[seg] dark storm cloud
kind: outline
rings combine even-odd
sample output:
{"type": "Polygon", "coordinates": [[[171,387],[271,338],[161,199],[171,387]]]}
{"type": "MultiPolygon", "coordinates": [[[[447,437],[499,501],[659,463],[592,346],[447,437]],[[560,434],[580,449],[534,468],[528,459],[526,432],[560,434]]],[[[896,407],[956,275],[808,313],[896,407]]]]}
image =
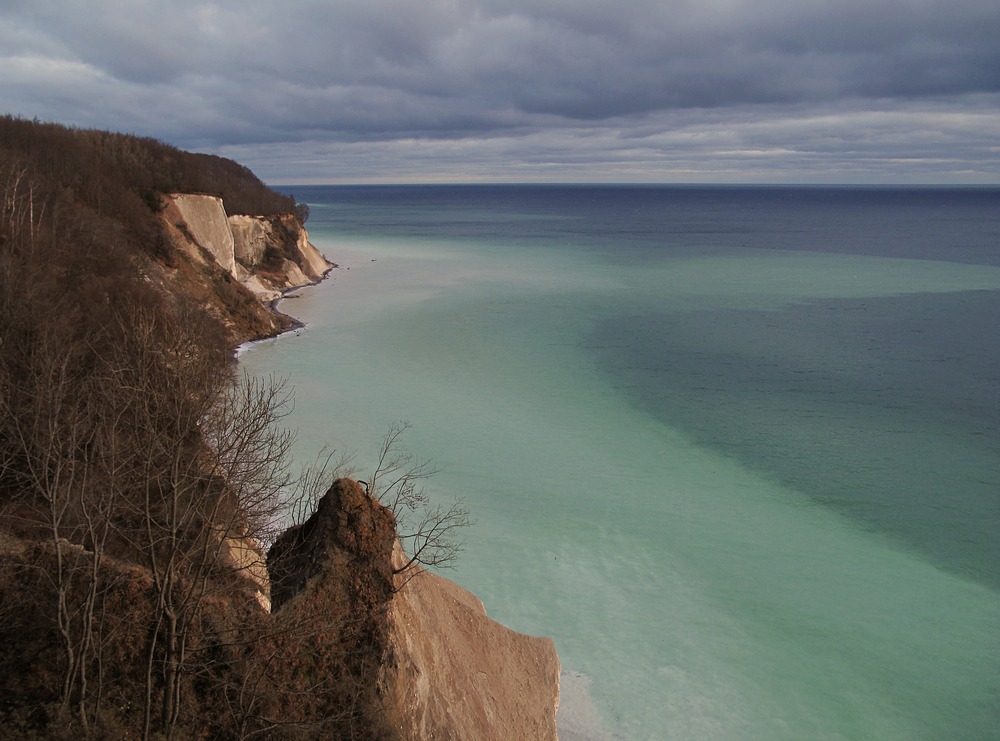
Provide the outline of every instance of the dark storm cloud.
{"type": "Polygon", "coordinates": [[[55,120],[149,133],[185,146],[213,147],[301,141],[321,151],[323,142],[338,144],[471,139],[486,153],[490,138],[528,142],[551,134],[563,143],[548,151],[559,161],[571,159],[570,148],[581,145],[574,131],[601,131],[584,137],[587,142],[631,139],[661,152],[642,131],[663,132],[688,111],[711,133],[721,117],[739,138],[756,136],[745,121],[765,115],[808,138],[804,106],[832,106],[845,113],[837,131],[821,137],[812,149],[851,154],[849,143],[871,128],[852,124],[846,114],[910,106],[894,125],[918,126],[916,104],[930,115],[944,104],[952,115],[973,109],[980,124],[984,110],[995,114],[1000,93],[1000,12],[995,1],[804,2],[787,0],[670,2],[635,0],[375,0],[255,2],[192,2],[9,0],[0,4],[0,104],[9,111],[55,120]]]}

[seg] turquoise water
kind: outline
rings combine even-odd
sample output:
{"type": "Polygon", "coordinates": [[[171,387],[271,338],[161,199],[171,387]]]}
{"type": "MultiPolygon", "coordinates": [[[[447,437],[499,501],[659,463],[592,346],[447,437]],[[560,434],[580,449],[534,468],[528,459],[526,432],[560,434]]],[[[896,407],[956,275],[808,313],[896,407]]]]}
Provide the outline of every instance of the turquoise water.
{"type": "Polygon", "coordinates": [[[311,240],[341,266],[327,282],[281,304],[308,328],[250,347],[240,359],[251,372],[287,374],[295,388],[299,458],[308,459],[326,442],[355,454],[359,474],[369,468],[381,437],[392,422],[409,421],[408,448],[442,469],[428,485],[434,499],[462,497],[476,520],[457,570],[445,574],[477,594],[492,617],[519,631],[554,637],[565,672],[559,733],[565,739],[1000,739],[1000,603],[997,538],[1000,461],[996,333],[1000,287],[1000,199],[996,191],[925,191],[469,188],[316,188],[295,193],[312,207],[311,240]]]}

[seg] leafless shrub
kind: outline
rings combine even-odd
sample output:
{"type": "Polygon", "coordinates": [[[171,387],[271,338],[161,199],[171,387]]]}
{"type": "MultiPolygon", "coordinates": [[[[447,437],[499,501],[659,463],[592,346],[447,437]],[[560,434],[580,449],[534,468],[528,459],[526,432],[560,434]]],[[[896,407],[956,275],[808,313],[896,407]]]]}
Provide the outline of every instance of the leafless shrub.
{"type": "Polygon", "coordinates": [[[405,421],[391,425],[380,447],[376,466],[367,483],[369,493],[390,510],[396,519],[397,531],[407,560],[403,565],[394,569],[397,574],[413,573],[414,565],[439,568],[452,567],[463,549],[465,540],[460,537],[461,530],[473,524],[468,510],[460,498],[448,505],[433,505],[422,483],[439,472],[430,462],[417,459],[402,445],[401,438],[411,425],[405,421]]]}

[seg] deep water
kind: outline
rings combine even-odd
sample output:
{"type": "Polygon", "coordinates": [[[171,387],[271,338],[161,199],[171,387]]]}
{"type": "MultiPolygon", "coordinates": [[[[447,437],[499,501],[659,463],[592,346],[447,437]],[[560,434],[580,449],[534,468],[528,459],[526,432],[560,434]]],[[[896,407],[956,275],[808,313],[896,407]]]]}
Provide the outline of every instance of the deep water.
{"type": "Polygon", "coordinates": [[[296,187],[294,196],[311,207],[311,240],[342,269],[280,308],[306,321],[307,329],[252,346],[240,359],[251,372],[287,374],[296,391],[297,453],[305,461],[327,441],[369,468],[382,433],[395,421],[409,421],[408,447],[442,469],[427,485],[435,500],[461,496],[477,521],[453,578],[481,598],[491,616],[519,631],[554,637],[565,671],[561,739],[998,739],[1000,731],[1000,189],[532,186],[296,187]]]}

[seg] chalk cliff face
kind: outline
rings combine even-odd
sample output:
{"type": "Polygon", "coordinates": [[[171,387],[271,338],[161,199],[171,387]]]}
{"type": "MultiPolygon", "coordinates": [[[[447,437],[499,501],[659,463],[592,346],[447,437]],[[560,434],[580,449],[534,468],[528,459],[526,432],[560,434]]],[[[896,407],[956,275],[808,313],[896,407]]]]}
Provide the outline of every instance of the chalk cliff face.
{"type": "Polygon", "coordinates": [[[240,215],[229,216],[228,223],[234,238],[235,258],[243,269],[244,274],[251,268],[261,261],[267,248],[272,230],[268,221],[260,217],[240,215]]]}
{"type": "Polygon", "coordinates": [[[165,197],[163,220],[173,242],[196,262],[214,261],[262,301],[269,302],[281,297],[282,292],[317,282],[333,267],[309,241],[307,232],[292,215],[269,217],[235,215],[227,218],[222,199],[214,196],[186,194],[174,194],[165,197]]]}
{"type": "Polygon", "coordinates": [[[307,522],[282,534],[268,554],[275,611],[300,609],[302,605],[325,604],[351,604],[364,609],[378,638],[371,643],[380,650],[380,691],[387,722],[398,737],[406,741],[432,741],[450,739],[555,741],[560,667],[552,640],[519,634],[490,619],[478,599],[453,582],[423,570],[393,574],[404,562],[391,513],[373,500],[355,481],[340,479],[320,501],[316,512],[307,522]]]}
{"type": "Polygon", "coordinates": [[[228,218],[228,224],[234,238],[234,250],[237,277],[263,300],[269,300],[280,295],[283,291],[317,282],[333,267],[308,240],[308,233],[291,215],[271,218],[237,215],[228,218]]]}
{"type": "MultiPolygon", "coordinates": [[[[292,233],[295,238],[295,251],[301,259],[294,265],[300,276],[299,280],[314,282],[320,278],[330,269],[331,265],[309,241],[307,231],[294,223],[293,217],[285,216],[272,219],[253,216],[235,215],[228,218],[229,226],[234,238],[238,278],[243,280],[265,262],[268,246],[272,246],[292,233]],[[282,236],[275,231],[284,231],[282,236]]],[[[295,285],[305,285],[305,283],[295,283],[295,285]]]]}
{"type": "MultiPolygon", "coordinates": [[[[431,739],[476,739],[480,741],[507,741],[511,739],[557,740],[555,716],[559,700],[560,664],[552,640],[517,633],[490,619],[479,599],[453,582],[421,569],[394,595],[389,608],[389,659],[385,669],[386,710],[391,724],[405,741],[423,741],[431,739]]],[[[397,566],[405,562],[397,542],[394,558],[397,566]]]]}
{"type": "Polygon", "coordinates": [[[327,273],[333,266],[319,251],[316,247],[309,242],[307,231],[301,227],[298,231],[297,247],[304,260],[302,268],[305,275],[313,281],[317,280],[327,273]]]}
{"type": "Polygon", "coordinates": [[[221,198],[206,195],[176,194],[171,199],[187,230],[199,246],[207,250],[222,267],[234,277],[238,277],[236,269],[233,234],[229,227],[221,198]]]}

